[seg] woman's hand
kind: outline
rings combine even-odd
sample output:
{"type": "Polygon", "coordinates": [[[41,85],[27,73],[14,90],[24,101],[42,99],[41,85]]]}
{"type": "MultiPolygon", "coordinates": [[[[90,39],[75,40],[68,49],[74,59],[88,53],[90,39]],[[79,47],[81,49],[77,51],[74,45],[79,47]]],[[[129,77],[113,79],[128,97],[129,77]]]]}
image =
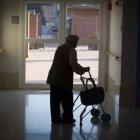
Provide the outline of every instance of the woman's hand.
{"type": "Polygon", "coordinates": [[[85,72],[89,72],[90,71],[90,67],[85,67],[85,72]]]}

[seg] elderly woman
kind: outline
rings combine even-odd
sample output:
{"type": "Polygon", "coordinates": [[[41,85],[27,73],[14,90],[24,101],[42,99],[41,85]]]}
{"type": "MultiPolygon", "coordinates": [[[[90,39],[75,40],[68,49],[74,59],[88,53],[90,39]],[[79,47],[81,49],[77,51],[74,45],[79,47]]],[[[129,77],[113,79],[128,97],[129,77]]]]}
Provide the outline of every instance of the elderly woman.
{"type": "Polygon", "coordinates": [[[53,62],[51,68],[49,72],[48,77],[46,82],[49,84],[50,84],[50,96],[51,116],[51,120],[53,124],[56,123],[71,124],[75,123],[76,121],[77,120],[73,119],[73,91],[72,93],[73,85],[73,72],[74,72],[80,75],[84,74],[84,73],[89,71],[91,69],[88,67],[83,67],[79,64],[77,62],[77,53],[75,49],[77,46],[79,38],[77,35],[68,35],[68,37],[66,39],[66,43],[65,43],[58,47],[55,53],[53,62]],[[60,104],[61,102],[63,109],[63,113],[61,117],[60,110],[60,104]]]}

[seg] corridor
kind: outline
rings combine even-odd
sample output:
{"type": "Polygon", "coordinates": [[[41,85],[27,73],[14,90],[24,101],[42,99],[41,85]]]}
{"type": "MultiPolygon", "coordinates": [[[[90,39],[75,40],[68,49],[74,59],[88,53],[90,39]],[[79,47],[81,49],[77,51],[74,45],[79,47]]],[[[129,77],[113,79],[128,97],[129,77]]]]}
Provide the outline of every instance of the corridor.
{"type": "MultiPolygon", "coordinates": [[[[106,97],[103,106],[106,112],[111,114],[112,118],[110,122],[106,123],[102,122],[101,118],[92,118],[90,112],[83,120],[83,125],[81,131],[79,124],[80,118],[80,114],[84,107],[83,105],[77,109],[74,113],[74,117],[76,120],[76,125],[66,125],[58,124],[54,125],[51,124],[50,111],[49,91],[43,90],[20,90],[14,91],[11,90],[7,91],[1,91],[0,98],[0,139],[3,140],[139,140],[140,136],[140,109],[123,108],[119,107],[116,101],[117,97],[113,98],[109,93],[106,93],[106,97]]],[[[80,91],[74,91],[74,98],[76,98],[80,91]]],[[[76,102],[75,107],[81,103],[80,99],[76,102]]],[[[89,106],[86,112],[87,112],[92,108],[89,106]]],[[[100,106],[97,106],[101,112],[102,112],[100,106]]]]}

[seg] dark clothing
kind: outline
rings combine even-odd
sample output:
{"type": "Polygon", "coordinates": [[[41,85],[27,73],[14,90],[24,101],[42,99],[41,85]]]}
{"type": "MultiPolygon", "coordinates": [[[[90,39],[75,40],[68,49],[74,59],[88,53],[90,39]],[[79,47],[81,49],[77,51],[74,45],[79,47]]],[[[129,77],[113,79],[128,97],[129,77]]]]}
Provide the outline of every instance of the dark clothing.
{"type": "Polygon", "coordinates": [[[77,53],[74,47],[70,52],[69,57],[69,62],[71,66],[73,71],[77,74],[81,75],[85,73],[85,69],[77,62],[77,53]]]}
{"type": "Polygon", "coordinates": [[[85,70],[81,65],[77,63],[77,54],[75,48],[74,48],[70,45],[67,43],[65,43],[57,48],[54,58],[53,63],[49,72],[48,77],[46,82],[49,84],[50,84],[50,94],[51,112],[52,122],[58,122],[61,120],[60,107],[60,103],[62,103],[62,106],[64,111],[62,115],[62,117],[63,119],[68,121],[73,119],[73,95],[72,91],[73,87],[73,71],[77,73],[78,74],[84,74],[85,70]]]}
{"type": "Polygon", "coordinates": [[[55,85],[56,86],[62,88],[66,87],[68,89],[72,89],[73,87],[73,71],[71,65],[69,63],[69,57],[70,51],[74,48],[70,45],[65,43],[65,44],[62,45],[58,47],[55,53],[55,54],[52,66],[49,72],[47,82],[49,84],[55,85]]]}
{"type": "Polygon", "coordinates": [[[65,120],[69,120],[73,119],[73,95],[72,90],[67,89],[65,88],[61,88],[51,85],[50,86],[50,96],[51,110],[52,122],[54,122],[60,119],[60,103],[62,103],[62,106],[64,111],[62,115],[63,119],[65,120]]]}

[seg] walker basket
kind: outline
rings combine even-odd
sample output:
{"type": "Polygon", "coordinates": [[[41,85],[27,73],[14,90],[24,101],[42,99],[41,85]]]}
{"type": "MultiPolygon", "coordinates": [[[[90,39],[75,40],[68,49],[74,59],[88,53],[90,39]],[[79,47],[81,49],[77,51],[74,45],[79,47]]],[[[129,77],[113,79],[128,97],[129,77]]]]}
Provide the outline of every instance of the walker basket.
{"type": "Polygon", "coordinates": [[[94,87],[90,89],[86,89],[85,91],[81,91],[80,93],[81,103],[86,106],[98,104],[101,104],[104,100],[105,95],[104,91],[102,87],[94,87]]]}
{"type": "Polygon", "coordinates": [[[96,85],[94,79],[92,78],[90,73],[89,72],[90,78],[85,78],[81,76],[80,78],[84,86],[84,88],[80,93],[81,103],[86,106],[90,105],[101,104],[104,100],[105,96],[104,89],[101,87],[96,87],[96,85]],[[93,85],[93,87],[89,89],[88,88],[88,81],[92,81],[91,82],[93,85]],[[86,84],[84,80],[84,79],[86,79],[86,84]]]}

